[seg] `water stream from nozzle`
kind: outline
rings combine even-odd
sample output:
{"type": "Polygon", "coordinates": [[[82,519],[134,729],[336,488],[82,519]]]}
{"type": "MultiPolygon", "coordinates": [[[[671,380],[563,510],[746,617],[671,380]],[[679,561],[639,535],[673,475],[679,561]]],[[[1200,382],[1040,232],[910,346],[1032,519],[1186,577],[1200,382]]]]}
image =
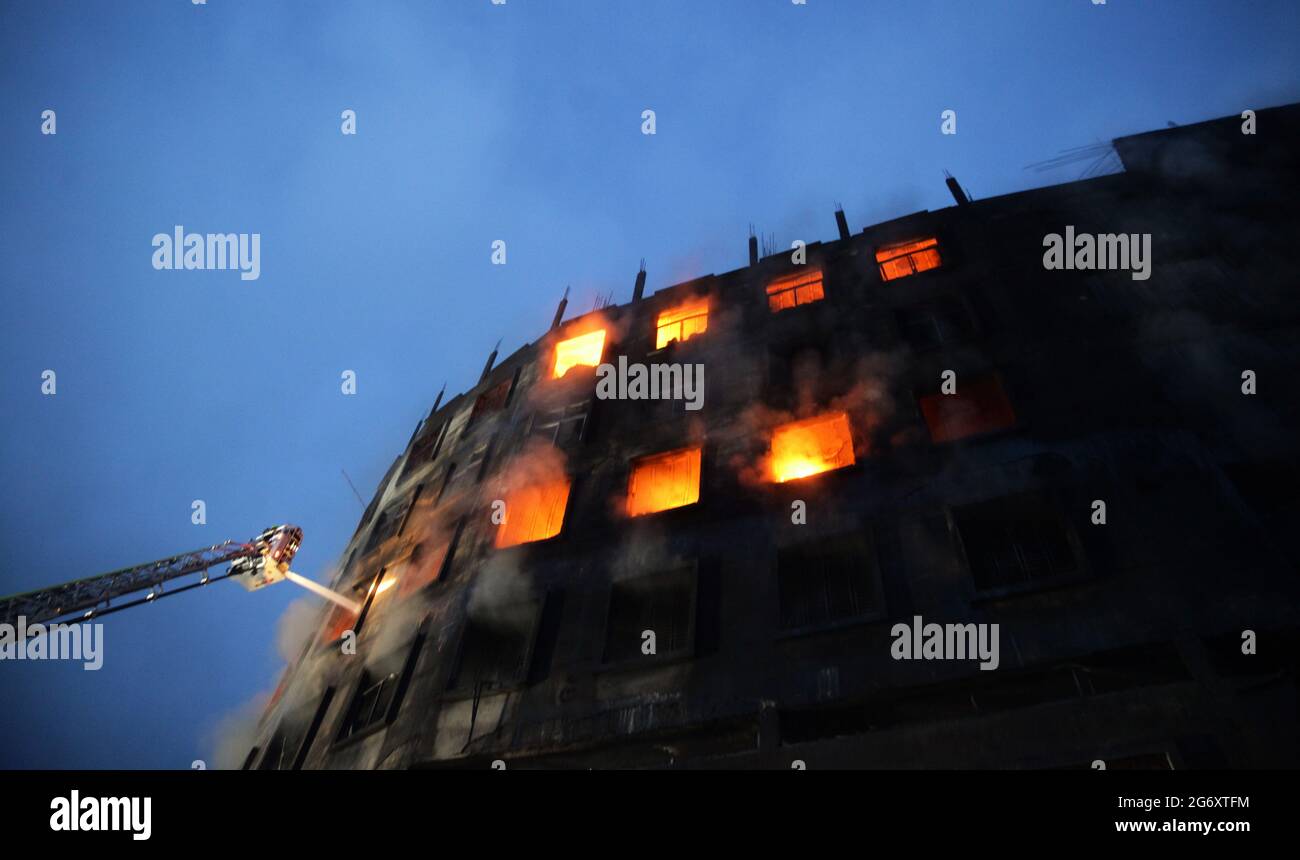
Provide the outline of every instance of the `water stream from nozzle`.
{"type": "Polygon", "coordinates": [[[306,578],[292,571],[285,571],[286,579],[299,585],[314,593],[331,601],[355,614],[359,614],[361,610],[360,604],[316,582],[306,578]]]}

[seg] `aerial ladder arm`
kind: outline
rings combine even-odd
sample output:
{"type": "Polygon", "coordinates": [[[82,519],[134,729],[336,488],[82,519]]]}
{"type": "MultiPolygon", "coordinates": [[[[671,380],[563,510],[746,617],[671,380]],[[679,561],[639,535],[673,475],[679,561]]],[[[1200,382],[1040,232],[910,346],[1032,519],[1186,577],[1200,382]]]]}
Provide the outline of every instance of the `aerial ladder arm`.
{"type": "Polygon", "coordinates": [[[284,525],[268,529],[249,542],[229,541],[175,556],[0,599],[0,623],[16,625],[21,616],[27,625],[82,621],[204,585],[213,580],[209,573],[210,568],[229,563],[229,571],[214,579],[234,578],[247,589],[254,590],[284,578],[302,540],[302,530],[295,526],[284,525]],[[169,591],[163,591],[167,582],[202,573],[198,580],[169,591]],[[127,599],[144,591],[146,596],[127,599]]]}

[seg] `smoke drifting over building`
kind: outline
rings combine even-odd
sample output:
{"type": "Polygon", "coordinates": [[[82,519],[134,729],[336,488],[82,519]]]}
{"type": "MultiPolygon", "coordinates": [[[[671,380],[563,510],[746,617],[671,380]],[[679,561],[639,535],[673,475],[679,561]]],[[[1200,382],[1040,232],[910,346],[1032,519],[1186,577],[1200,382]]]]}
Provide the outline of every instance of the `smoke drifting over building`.
{"type": "Polygon", "coordinates": [[[1115,140],[1123,173],[976,201],[951,182],[957,204],[850,232],[847,212],[833,241],[809,243],[802,264],[784,250],[722,275],[708,275],[636,298],[559,324],[485,372],[476,387],[435,407],[383,480],[348,547],[332,586],[364,606],[358,616],[331,606],[266,712],[246,768],[577,767],[936,767],[1255,767],[1298,766],[1296,668],[1300,595],[1296,551],[1300,353],[1293,256],[1300,236],[1297,154],[1300,106],[1258,111],[1259,135],[1242,135],[1238,117],[1115,140]],[[598,365],[618,360],[704,366],[704,409],[688,413],[680,399],[601,400],[594,392],[598,365]],[[891,630],[917,618],[999,631],[1000,653],[991,672],[969,659],[897,660],[891,630]],[[1123,270],[1045,268],[1044,238],[1072,234],[1150,236],[1149,280],[1123,270]]]}

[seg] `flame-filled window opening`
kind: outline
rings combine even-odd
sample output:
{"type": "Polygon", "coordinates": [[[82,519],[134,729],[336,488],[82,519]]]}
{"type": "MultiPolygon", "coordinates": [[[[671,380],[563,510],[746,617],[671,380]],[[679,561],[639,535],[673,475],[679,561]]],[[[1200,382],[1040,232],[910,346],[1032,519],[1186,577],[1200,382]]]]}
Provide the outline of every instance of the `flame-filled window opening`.
{"type": "Polygon", "coordinates": [[[627,512],[630,517],[691,505],[699,501],[702,450],[699,446],[641,458],[633,462],[628,488],[627,512]]]}
{"type": "Polygon", "coordinates": [[[495,545],[499,548],[548,539],[558,534],[562,527],[570,489],[570,481],[566,478],[517,488],[508,493],[505,498],[504,520],[497,528],[495,545]]]}
{"type": "Polygon", "coordinates": [[[821,270],[813,270],[798,273],[775,280],[766,287],[770,311],[776,312],[819,301],[824,298],[823,279],[821,270]]]}
{"type": "Polygon", "coordinates": [[[646,631],[654,631],[655,657],[683,656],[693,651],[696,608],[697,578],[694,568],[684,567],[668,572],[622,580],[612,584],[604,650],[604,663],[616,663],[650,658],[643,651],[646,631]]]}
{"type": "Polygon", "coordinates": [[[854,446],[848,414],[842,411],[835,411],[780,426],[774,430],[771,442],[771,468],[773,480],[780,483],[850,466],[855,464],[854,446]]]}
{"type": "Polygon", "coordinates": [[[562,378],[570,368],[577,366],[588,366],[595,367],[600,364],[603,355],[606,333],[604,328],[558,342],[555,347],[552,378],[562,378]]]}
{"type": "Polygon", "coordinates": [[[865,535],[851,534],[828,539],[817,539],[778,550],[778,584],[781,628],[788,629],[820,627],[877,614],[880,608],[876,587],[875,566],[865,535]]]}
{"type": "Polygon", "coordinates": [[[1077,574],[1080,569],[1065,523],[1050,500],[1037,493],[1027,493],[958,508],[952,514],[977,590],[984,591],[1067,577],[1077,574]]]}
{"type": "Polygon", "coordinates": [[[936,237],[895,244],[882,247],[877,250],[876,256],[882,280],[889,281],[939,267],[942,263],[936,237]]]}
{"type": "Polygon", "coordinates": [[[342,741],[380,725],[389,723],[395,717],[400,704],[401,696],[423,640],[423,636],[417,636],[406,654],[400,651],[392,652],[364,670],[340,727],[337,740],[342,741]]]}
{"type": "Polygon", "coordinates": [[[958,376],[955,394],[933,393],[919,397],[919,405],[933,442],[943,443],[1013,427],[1016,422],[1015,412],[996,373],[966,379],[958,376]]]}
{"type": "Polygon", "coordinates": [[[705,332],[708,324],[709,303],[707,298],[701,298],[664,311],[658,315],[656,333],[656,349],[661,349],[673,341],[684,342],[693,336],[705,332]]]}
{"type": "Polygon", "coordinates": [[[507,689],[517,686],[525,680],[541,606],[537,600],[483,608],[466,621],[455,668],[449,680],[448,690],[477,691],[507,689]]]}

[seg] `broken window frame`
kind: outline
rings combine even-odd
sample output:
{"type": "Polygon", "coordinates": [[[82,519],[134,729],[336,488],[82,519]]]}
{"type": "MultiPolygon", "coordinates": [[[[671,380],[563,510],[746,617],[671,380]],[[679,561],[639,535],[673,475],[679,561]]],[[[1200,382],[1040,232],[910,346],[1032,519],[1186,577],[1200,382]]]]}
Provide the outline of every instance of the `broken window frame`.
{"type": "Polygon", "coordinates": [[[430,430],[419,435],[412,446],[402,473],[400,480],[404,480],[421,467],[434,462],[437,458],[450,422],[444,420],[436,431],[430,430]]]}
{"type": "Polygon", "coordinates": [[[557,407],[534,412],[531,417],[527,434],[528,438],[544,439],[554,447],[564,449],[571,444],[585,442],[589,432],[592,402],[589,398],[557,407]],[[578,427],[576,432],[568,433],[563,432],[566,425],[571,426],[576,423],[578,427]]]}
{"type": "Polygon", "coordinates": [[[476,398],[467,421],[467,426],[473,425],[479,419],[490,416],[502,411],[509,405],[518,377],[518,368],[513,378],[503,380],[483,392],[476,398]]]}
{"type": "Polygon", "coordinates": [[[415,635],[403,659],[401,648],[395,649],[362,669],[340,720],[334,739],[334,747],[346,745],[385,728],[395,720],[402,703],[424,640],[424,633],[415,635]],[[364,699],[372,691],[377,691],[369,705],[365,720],[360,719],[360,710],[366,706],[364,699]],[[389,699],[383,701],[385,694],[389,699]]]}
{"type": "Polygon", "coordinates": [[[256,768],[258,770],[300,770],[317,736],[325,715],[332,701],[335,691],[335,687],[329,687],[325,691],[321,700],[314,707],[310,705],[299,708],[292,713],[284,716],[267,744],[266,750],[256,768]],[[292,754],[285,765],[284,745],[287,737],[286,727],[298,721],[303,731],[294,746],[292,754]],[[269,760],[270,752],[277,747],[281,750],[279,760],[273,764],[269,760]]]}
{"type": "Polygon", "coordinates": [[[517,654],[513,674],[493,677],[487,684],[483,683],[482,675],[477,675],[469,685],[465,683],[466,659],[481,656],[484,641],[496,640],[495,660],[486,660],[490,668],[500,668],[502,650],[499,644],[505,637],[493,631],[492,625],[469,613],[465,613],[458,640],[456,653],[445,686],[446,694],[453,698],[516,690],[526,686],[529,679],[544,608],[544,599],[531,599],[512,603],[502,607],[501,611],[521,610],[527,614],[527,627],[516,636],[517,654]]]}

